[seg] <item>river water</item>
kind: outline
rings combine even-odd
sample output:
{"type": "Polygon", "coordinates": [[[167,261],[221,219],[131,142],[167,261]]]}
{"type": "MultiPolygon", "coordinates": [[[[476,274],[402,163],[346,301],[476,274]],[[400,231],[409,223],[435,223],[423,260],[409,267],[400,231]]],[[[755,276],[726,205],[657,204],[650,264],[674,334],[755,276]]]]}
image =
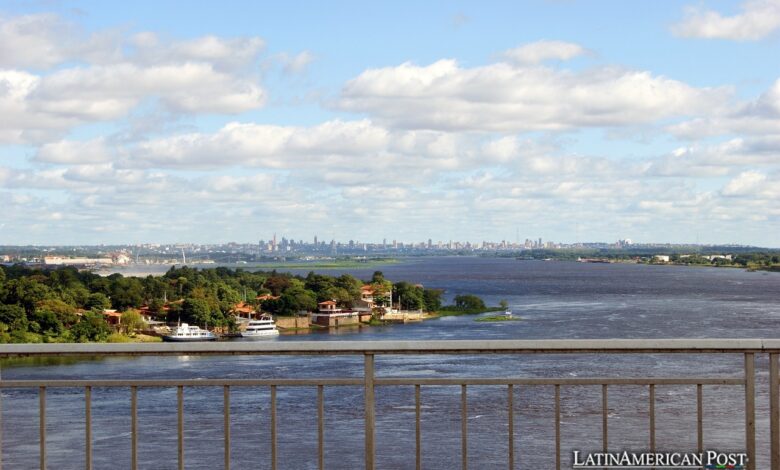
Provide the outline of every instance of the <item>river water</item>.
{"type": "MultiPolygon", "coordinates": [[[[597,338],[775,338],[780,330],[780,274],[732,269],[533,261],[483,258],[421,258],[381,267],[386,277],[444,289],[446,300],[463,293],[477,294],[493,305],[505,298],[522,321],[493,323],[475,321],[473,316],[449,317],[413,324],[339,330],[333,333],[280,336],[276,341],[597,338]]],[[[394,356],[375,359],[378,376],[431,377],[455,376],[524,377],[741,376],[743,360],[740,355],[655,355],[575,356],[536,355],[530,356],[394,356]]],[[[55,365],[3,364],[3,379],[86,379],[336,377],[361,376],[362,357],[197,357],[174,358],[113,358],[89,361],[69,361],[55,365]]],[[[551,385],[514,387],[516,468],[552,468],[554,461],[554,389],[551,385]]],[[[507,442],[506,387],[468,387],[469,462],[473,468],[506,468],[507,442]]],[[[363,404],[361,387],[325,387],[325,463],[328,468],[358,468],[363,466],[363,404]]],[[[270,468],[269,389],[257,387],[231,390],[232,469],[270,468]]],[[[312,388],[280,388],[278,394],[279,468],[316,468],[317,436],[316,390],[312,388]]],[[[422,387],[423,467],[450,468],[460,466],[460,387],[422,387]]],[[[377,388],[377,468],[414,468],[414,389],[405,386],[377,388]]],[[[202,388],[185,389],[185,451],[188,468],[220,468],[222,464],[222,389],[202,388]]],[[[139,391],[140,468],[159,469],[176,468],[176,391],[171,389],[143,389],[139,391]]],[[[130,456],[129,389],[94,389],[93,394],[94,468],[128,468],[130,456]]],[[[47,446],[50,468],[83,468],[83,390],[50,389],[47,395],[47,446]]],[[[3,463],[11,469],[37,466],[38,437],[37,390],[8,390],[3,393],[3,463]]],[[[562,391],[562,452],[564,467],[571,461],[571,450],[596,451],[601,449],[601,386],[563,386],[562,391]]],[[[696,450],[696,391],[694,386],[657,386],[656,395],[657,450],[691,452],[696,450]]],[[[738,386],[704,386],[704,443],[707,450],[744,451],[743,388],[738,386]]],[[[649,446],[647,386],[613,386],[609,393],[609,445],[612,450],[647,450],[649,446]]],[[[756,357],[758,468],[766,468],[768,428],[767,357],[756,357]]],[[[346,272],[368,280],[374,268],[320,271],[331,274],[346,272]]]]}

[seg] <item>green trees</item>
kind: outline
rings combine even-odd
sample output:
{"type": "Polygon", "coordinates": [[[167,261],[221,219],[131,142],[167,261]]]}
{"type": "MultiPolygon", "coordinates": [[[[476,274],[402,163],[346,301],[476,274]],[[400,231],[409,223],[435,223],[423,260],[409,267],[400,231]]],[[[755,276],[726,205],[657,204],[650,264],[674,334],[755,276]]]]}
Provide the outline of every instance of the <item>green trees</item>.
{"type": "Polygon", "coordinates": [[[184,300],[181,309],[181,321],[187,323],[198,325],[203,325],[214,324],[212,320],[211,309],[205,300],[194,298],[188,298],[184,300]]]}
{"type": "Polygon", "coordinates": [[[104,320],[102,314],[95,312],[85,312],[78,323],[71,328],[71,334],[75,340],[79,342],[98,341],[105,341],[110,333],[110,329],[108,325],[104,320]]]}
{"type": "MultiPolygon", "coordinates": [[[[259,307],[266,311],[281,315],[292,315],[298,312],[316,310],[318,301],[335,299],[343,308],[354,307],[361,297],[364,283],[347,273],[337,277],[312,273],[305,277],[273,272],[252,272],[222,268],[199,270],[187,267],[171,269],[162,276],[138,278],[116,274],[106,277],[68,267],[53,269],[38,269],[18,265],[0,268],[0,342],[65,341],[103,341],[112,330],[101,313],[105,309],[114,308],[122,312],[121,329],[131,331],[141,326],[138,309],[144,306],[159,319],[166,318],[170,322],[182,321],[200,325],[230,327],[235,324],[232,313],[235,304],[241,301],[254,302],[258,293],[270,293],[279,298],[266,300],[259,307]]],[[[435,311],[441,308],[441,292],[404,282],[395,285],[395,300],[401,299],[403,309],[435,311]]],[[[378,271],[373,274],[370,283],[376,305],[388,306],[393,284],[378,271]]]]}
{"type": "Polygon", "coordinates": [[[111,284],[111,293],[110,297],[113,308],[121,311],[128,308],[140,306],[145,298],[144,294],[143,285],[138,278],[128,277],[119,277],[111,284]]]}
{"type": "Polygon", "coordinates": [[[477,296],[471,295],[459,295],[454,298],[454,303],[456,308],[464,310],[474,310],[485,309],[486,307],[483,300],[477,296]]]}
{"type": "Polygon", "coordinates": [[[138,310],[132,309],[122,312],[120,325],[124,331],[129,334],[132,334],[136,331],[143,328],[145,324],[141,315],[138,310]]]}
{"type": "Polygon", "coordinates": [[[424,309],[428,312],[433,312],[438,310],[442,307],[441,296],[443,291],[436,289],[424,289],[423,294],[424,309]]]}
{"type": "Polygon", "coordinates": [[[102,293],[98,292],[89,295],[85,304],[84,303],[84,308],[90,310],[96,309],[101,310],[107,309],[111,307],[111,302],[107,296],[102,293]]]}
{"type": "Polygon", "coordinates": [[[394,284],[395,302],[400,303],[401,309],[408,310],[421,310],[424,306],[423,289],[404,281],[394,284]]]}

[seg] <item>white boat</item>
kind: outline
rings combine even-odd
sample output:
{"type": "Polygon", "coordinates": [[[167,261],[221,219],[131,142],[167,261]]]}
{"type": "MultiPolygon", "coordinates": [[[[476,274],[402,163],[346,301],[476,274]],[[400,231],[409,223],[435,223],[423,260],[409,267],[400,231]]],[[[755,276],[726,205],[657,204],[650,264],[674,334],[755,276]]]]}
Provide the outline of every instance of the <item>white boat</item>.
{"type": "Polygon", "coordinates": [[[241,336],[245,338],[256,338],[272,336],[279,334],[272,317],[269,315],[263,315],[259,318],[254,320],[250,320],[247,325],[246,330],[241,333],[241,336]]]}
{"type": "Polygon", "coordinates": [[[202,329],[197,326],[192,326],[186,323],[182,323],[169,335],[163,335],[162,337],[163,341],[172,342],[185,342],[208,341],[212,341],[217,339],[217,336],[213,333],[207,330],[202,329]]]}
{"type": "Polygon", "coordinates": [[[512,311],[510,309],[506,309],[504,312],[504,315],[510,317],[512,316],[512,311]]]}

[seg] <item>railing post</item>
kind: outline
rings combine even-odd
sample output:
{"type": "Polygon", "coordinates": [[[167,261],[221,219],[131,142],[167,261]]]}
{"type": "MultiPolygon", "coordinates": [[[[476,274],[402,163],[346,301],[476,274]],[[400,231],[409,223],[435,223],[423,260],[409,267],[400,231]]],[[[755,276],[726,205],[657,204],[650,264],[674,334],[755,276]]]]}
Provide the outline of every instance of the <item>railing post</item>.
{"type": "Polygon", "coordinates": [[[276,405],[276,385],[270,385],[271,415],[271,470],[277,470],[277,434],[276,430],[277,426],[276,405]]]}
{"type": "Polygon", "coordinates": [[[93,470],[92,453],[92,429],[91,406],[91,397],[92,387],[88,385],[85,389],[85,454],[85,466],[86,470],[93,470]]]}
{"type": "Polygon", "coordinates": [[[754,353],[745,353],[745,366],[744,370],[745,390],[745,421],[746,443],[746,450],[748,461],[746,466],[747,470],[756,470],[755,463],[755,458],[756,454],[755,449],[755,376],[754,353]]]}
{"type": "Polygon", "coordinates": [[[463,384],[461,386],[461,443],[462,465],[462,470],[467,470],[468,466],[468,436],[467,413],[467,385],[463,384]]]}
{"type": "Polygon", "coordinates": [[[703,443],[703,384],[697,384],[697,449],[699,453],[702,453],[704,448],[703,443]]]}
{"type": "MultiPolygon", "coordinates": [[[[3,427],[2,410],[2,389],[0,389],[0,470],[2,470],[3,464],[2,452],[3,444],[3,438],[2,431],[3,427]]],[[[2,371],[0,365],[0,382],[2,382],[2,371]]]]}
{"type": "Polygon", "coordinates": [[[178,455],[178,466],[179,470],[184,470],[184,437],[183,400],[183,386],[177,386],[177,433],[178,455]]]}
{"type": "Polygon", "coordinates": [[[555,470],[561,470],[561,442],[560,417],[561,413],[560,398],[560,384],[556,384],[555,387],[555,453],[555,470]]]}
{"type": "Polygon", "coordinates": [[[39,445],[40,449],[39,453],[40,461],[40,470],[46,470],[46,387],[41,386],[39,389],[39,445]]]}
{"type": "Polygon", "coordinates": [[[421,470],[421,394],[420,385],[416,383],[415,388],[415,429],[416,451],[416,470],[421,470]]]}
{"type": "Polygon", "coordinates": [[[508,431],[508,462],[510,470],[514,469],[514,392],[513,385],[509,383],[507,394],[508,431]]]}
{"type": "Polygon", "coordinates": [[[318,426],[318,470],[324,470],[325,465],[324,464],[324,389],[323,385],[317,385],[317,404],[318,426]]]}
{"type": "Polygon", "coordinates": [[[364,354],[364,378],[365,434],[365,466],[366,470],[373,470],[375,466],[375,408],[374,385],[374,354],[364,354]]]}
{"type": "Polygon", "coordinates": [[[224,419],[223,426],[224,452],[224,470],[229,470],[231,460],[230,456],[231,452],[230,420],[230,387],[226,384],[223,388],[223,415],[224,419]]]}
{"type": "Polygon", "coordinates": [[[605,454],[608,452],[608,384],[602,384],[602,449],[605,454]]]}
{"type": "Polygon", "coordinates": [[[778,358],[779,354],[775,353],[770,353],[770,373],[769,377],[770,397],[770,410],[771,470],[780,470],[780,392],[779,371],[778,358]]]}
{"type": "Polygon", "coordinates": [[[131,470],[137,470],[138,456],[137,452],[138,444],[138,431],[137,408],[137,386],[131,386],[131,470]]]}

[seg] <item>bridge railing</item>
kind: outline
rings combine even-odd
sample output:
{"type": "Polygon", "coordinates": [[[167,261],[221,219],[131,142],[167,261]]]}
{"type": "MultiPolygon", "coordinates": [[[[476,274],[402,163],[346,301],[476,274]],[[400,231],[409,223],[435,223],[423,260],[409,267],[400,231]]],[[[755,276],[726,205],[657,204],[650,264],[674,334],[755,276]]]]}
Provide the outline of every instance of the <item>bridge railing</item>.
{"type": "MultiPolygon", "coordinates": [[[[169,387],[177,389],[177,456],[179,469],[185,468],[184,407],[185,388],[194,387],[221,387],[223,391],[223,413],[224,469],[229,469],[231,464],[230,407],[231,389],[236,387],[261,386],[270,388],[270,466],[277,469],[277,409],[276,396],[278,387],[317,387],[317,456],[319,468],[324,468],[324,387],[362,386],[364,399],[364,421],[365,469],[375,469],[376,442],[375,388],[385,386],[413,386],[415,394],[415,459],[417,469],[421,468],[422,457],[421,418],[421,386],[460,386],[460,432],[462,469],[468,466],[468,386],[507,387],[507,464],[510,469],[515,467],[514,386],[545,385],[554,387],[555,452],[550,459],[556,469],[561,469],[561,387],[587,385],[601,387],[601,436],[603,452],[608,452],[609,421],[608,407],[610,387],[630,385],[648,387],[649,451],[656,451],[655,393],[657,385],[696,385],[697,445],[699,453],[704,450],[703,413],[703,386],[712,385],[741,387],[744,391],[744,448],[748,458],[746,468],[756,470],[756,355],[769,354],[770,461],[772,470],[780,470],[780,382],[778,367],[780,339],[614,339],[609,340],[505,340],[451,341],[308,341],[127,344],[27,344],[0,345],[0,358],[39,356],[161,356],[206,355],[350,355],[363,357],[362,377],[308,378],[163,380],[0,380],[0,389],[38,389],[39,460],[41,469],[47,468],[46,407],[47,390],[51,388],[81,388],[84,392],[85,420],[84,451],[87,470],[93,469],[91,408],[93,387],[122,387],[130,389],[131,439],[131,469],[138,468],[138,389],[146,387],[169,387]],[[526,354],[673,354],[742,355],[745,361],[740,376],[627,377],[396,377],[376,376],[375,357],[385,355],[439,355],[499,354],[505,355],[526,354]]],[[[2,444],[0,440],[0,468],[2,468],[2,444]]]]}

